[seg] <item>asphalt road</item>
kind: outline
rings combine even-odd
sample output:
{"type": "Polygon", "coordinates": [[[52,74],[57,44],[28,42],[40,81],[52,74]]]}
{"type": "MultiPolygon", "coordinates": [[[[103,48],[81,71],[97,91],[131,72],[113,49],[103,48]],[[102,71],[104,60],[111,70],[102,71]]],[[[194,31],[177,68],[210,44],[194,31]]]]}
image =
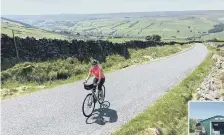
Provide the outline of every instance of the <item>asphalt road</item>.
{"type": "Polygon", "coordinates": [[[139,66],[127,68],[127,69],[111,73],[106,75],[106,80],[105,84],[106,88],[106,105],[110,104],[110,108],[99,108],[99,105],[96,105],[96,111],[93,116],[87,119],[83,116],[81,106],[82,108],[82,103],[85,97],[89,92],[84,90],[82,81],[62,86],[49,90],[37,92],[21,97],[9,100],[5,100],[1,102],[1,134],[4,135],[79,135],[104,135],[109,134],[134,117],[140,112],[144,110],[176,84],[185,77],[204,60],[208,52],[205,46],[201,44],[197,44],[194,48],[165,59],[152,62],[151,63],[139,66]]]}

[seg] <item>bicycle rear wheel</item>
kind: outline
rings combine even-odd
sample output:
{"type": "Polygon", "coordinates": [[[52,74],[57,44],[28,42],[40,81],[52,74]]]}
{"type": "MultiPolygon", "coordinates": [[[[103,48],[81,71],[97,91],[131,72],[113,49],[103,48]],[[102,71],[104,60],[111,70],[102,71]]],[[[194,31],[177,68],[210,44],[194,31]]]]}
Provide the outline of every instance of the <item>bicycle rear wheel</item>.
{"type": "Polygon", "coordinates": [[[83,102],[82,108],[83,114],[86,118],[87,117],[91,116],[94,110],[95,106],[94,98],[92,94],[93,93],[91,93],[87,95],[83,102]]]}
{"type": "Polygon", "coordinates": [[[104,101],[105,97],[105,87],[106,86],[102,85],[102,90],[100,92],[98,89],[98,96],[99,102],[101,105],[104,101]]]}

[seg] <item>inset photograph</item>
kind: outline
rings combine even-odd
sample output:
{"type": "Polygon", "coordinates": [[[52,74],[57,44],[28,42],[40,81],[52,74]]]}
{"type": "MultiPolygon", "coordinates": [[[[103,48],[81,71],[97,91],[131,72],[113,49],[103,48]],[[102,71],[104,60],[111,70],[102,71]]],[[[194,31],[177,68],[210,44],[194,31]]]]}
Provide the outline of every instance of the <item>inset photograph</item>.
{"type": "Polygon", "coordinates": [[[189,118],[189,135],[224,135],[224,102],[189,102],[188,106],[189,108],[189,116],[188,114],[189,118]]]}

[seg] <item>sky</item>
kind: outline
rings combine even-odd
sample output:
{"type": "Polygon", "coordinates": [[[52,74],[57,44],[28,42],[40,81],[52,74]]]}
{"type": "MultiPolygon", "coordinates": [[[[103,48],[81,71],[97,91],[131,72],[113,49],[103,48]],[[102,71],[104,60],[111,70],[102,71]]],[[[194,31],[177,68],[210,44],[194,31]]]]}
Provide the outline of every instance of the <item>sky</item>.
{"type": "Polygon", "coordinates": [[[224,10],[224,0],[1,0],[1,15],[31,15],[54,14],[68,13],[83,14],[107,13],[133,12],[139,12],[162,11],[174,11],[197,10],[224,10]]]}
{"type": "Polygon", "coordinates": [[[206,119],[212,117],[216,115],[220,115],[224,116],[224,102],[206,102],[208,103],[202,102],[190,102],[189,110],[190,118],[199,119],[206,119]]]}

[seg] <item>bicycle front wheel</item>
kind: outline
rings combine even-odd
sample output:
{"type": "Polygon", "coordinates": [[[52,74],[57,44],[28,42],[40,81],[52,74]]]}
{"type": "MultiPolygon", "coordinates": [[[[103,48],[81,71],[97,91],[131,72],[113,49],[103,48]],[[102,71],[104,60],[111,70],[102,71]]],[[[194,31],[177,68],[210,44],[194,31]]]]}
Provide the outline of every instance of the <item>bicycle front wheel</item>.
{"type": "Polygon", "coordinates": [[[91,93],[87,95],[83,102],[82,111],[83,111],[83,115],[86,117],[87,117],[91,116],[94,110],[95,106],[94,98],[92,94],[93,93],[91,93]]]}

